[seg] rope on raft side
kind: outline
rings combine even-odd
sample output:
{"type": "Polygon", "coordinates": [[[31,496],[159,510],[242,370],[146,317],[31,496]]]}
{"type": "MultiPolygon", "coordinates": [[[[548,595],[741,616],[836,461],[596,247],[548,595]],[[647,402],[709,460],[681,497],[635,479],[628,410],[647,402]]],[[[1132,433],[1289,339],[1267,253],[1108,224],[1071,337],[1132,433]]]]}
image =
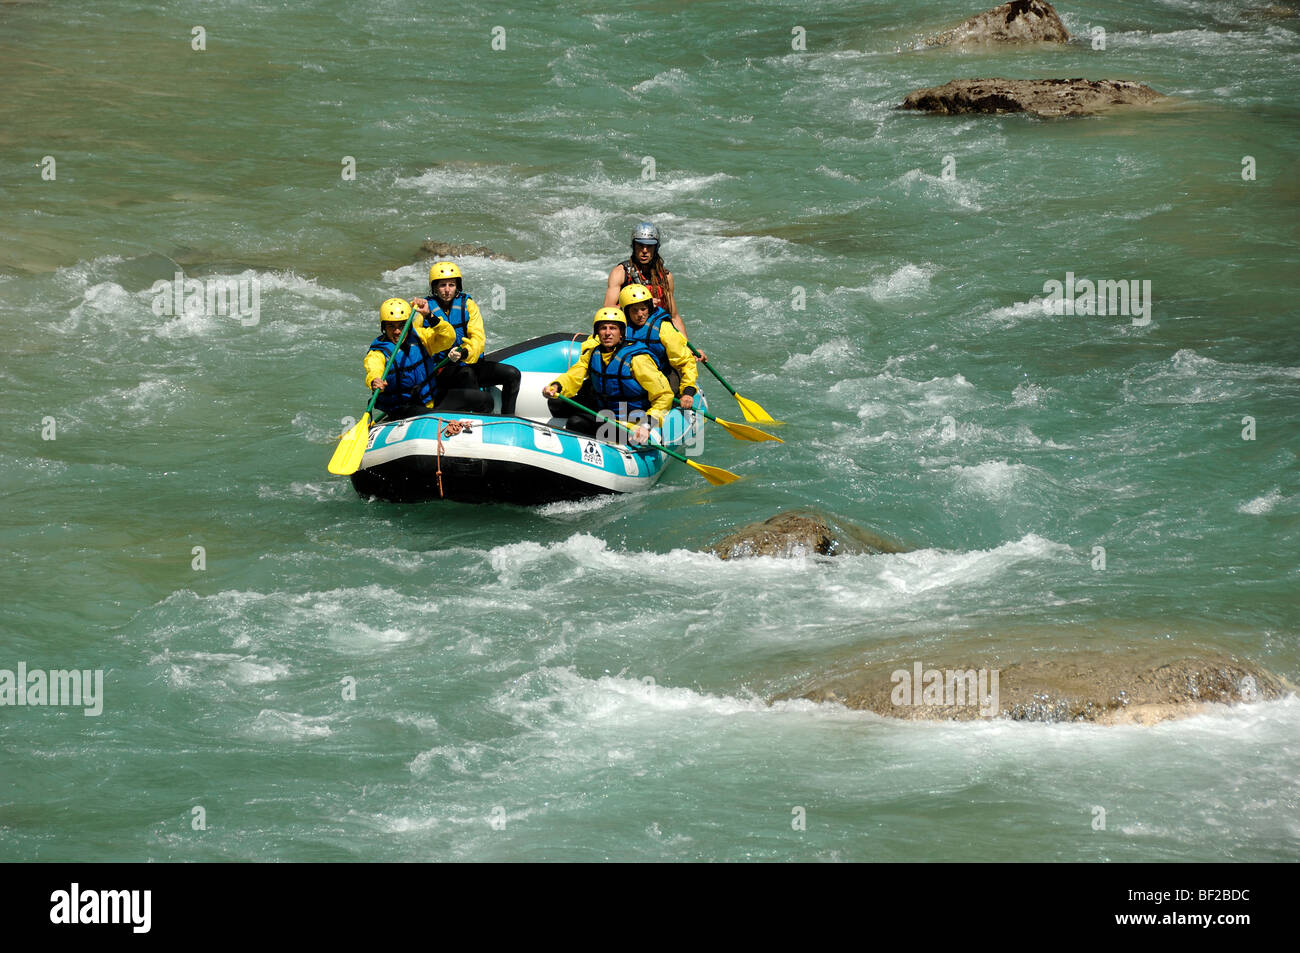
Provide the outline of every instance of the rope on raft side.
{"type": "Polygon", "coordinates": [[[437,433],[437,479],[440,499],[445,498],[442,477],[442,459],[444,451],[443,440],[444,436],[448,438],[463,433],[473,433],[473,420],[456,420],[446,421],[441,417],[435,417],[438,424],[437,433]]]}
{"type": "MultiPolygon", "coordinates": [[[[434,418],[438,422],[437,435],[437,478],[440,499],[445,497],[442,479],[442,459],[444,452],[443,437],[449,438],[462,433],[472,433],[476,421],[470,420],[446,420],[439,416],[434,418]]],[[[512,421],[477,421],[479,427],[485,427],[512,421]]]]}
{"type": "Polygon", "coordinates": [[[476,423],[481,428],[515,422],[510,420],[488,421],[460,420],[448,420],[436,415],[438,426],[436,433],[437,437],[437,469],[436,473],[440,499],[445,497],[442,479],[442,459],[444,452],[443,437],[449,438],[464,433],[471,434],[476,423]]]}

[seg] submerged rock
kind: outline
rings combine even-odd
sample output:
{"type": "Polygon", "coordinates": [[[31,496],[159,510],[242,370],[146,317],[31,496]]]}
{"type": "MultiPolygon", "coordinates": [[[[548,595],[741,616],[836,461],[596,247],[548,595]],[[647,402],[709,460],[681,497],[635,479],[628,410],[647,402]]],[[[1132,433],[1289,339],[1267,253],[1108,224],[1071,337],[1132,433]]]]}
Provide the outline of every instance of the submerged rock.
{"type": "Polygon", "coordinates": [[[421,245],[413,260],[419,260],[423,258],[452,259],[464,257],[480,257],[508,261],[514,261],[513,257],[495,252],[486,246],[463,243],[459,244],[442,242],[426,239],[421,245]]]}
{"type": "Polygon", "coordinates": [[[1300,10],[1277,3],[1273,3],[1262,7],[1248,8],[1241,12],[1242,19],[1255,20],[1274,20],[1295,18],[1300,16],[1300,10]]]}
{"type": "Polygon", "coordinates": [[[811,510],[794,510],[780,513],[760,523],[750,524],[722,539],[705,550],[725,559],[760,556],[797,557],[816,555],[837,555],[849,553],[893,553],[909,551],[900,545],[862,528],[839,522],[834,522],[811,510]]]}
{"type": "Polygon", "coordinates": [[[958,79],[941,86],[916,90],[908,94],[899,108],[946,114],[1026,112],[1043,118],[1093,114],[1118,106],[1146,105],[1169,98],[1146,85],[1128,81],[1073,79],[1052,79],[1022,80],[999,78],[958,79]]]}
{"type": "Polygon", "coordinates": [[[851,708],[909,720],[970,720],[982,717],[998,717],[1017,721],[1151,724],[1204,711],[1207,705],[1276,700],[1297,689],[1283,679],[1251,663],[1224,656],[1197,656],[1174,658],[1159,664],[1137,664],[1127,657],[1092,655],[1029,661],[1004,665],[919,662],[874,664],[785,696],[837,702],[851,708]]]}
{"type": "Polygon", "coordinates": [[[1013,0],[969,18],[957,26],[923,40],[925,46],[939,46],[1005,43],[1068,42],[1070,38],[1068,31],[1052,6],[1043,0],[1013,0]]]}

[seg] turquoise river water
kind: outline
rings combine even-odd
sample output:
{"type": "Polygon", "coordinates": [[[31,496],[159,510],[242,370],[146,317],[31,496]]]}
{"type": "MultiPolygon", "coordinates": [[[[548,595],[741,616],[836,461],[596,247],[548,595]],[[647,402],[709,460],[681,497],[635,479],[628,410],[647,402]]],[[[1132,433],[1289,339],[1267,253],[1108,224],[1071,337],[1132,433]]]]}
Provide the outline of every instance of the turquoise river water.
{"type": "MultiPolygon", "coordinates": [[[[0,5],[0,321],[7,345],[0,441],[0,668],[102,670],[102,711],[15,704],[0,708],[0,860],[1295,860],[1300,857],[1300,701],[1288,697],[1145,727],[1010,722],[915,723],[779,696],[856,660],[913,662],[958,652],[1001,663],[1085,651],[1115,658],[1160,649],[1227,654],[1300,681],[1300,267],[1300,17],[1254,0],[1061,3],[1072,44],[989,53],[915,48],[917,37],[976,12],[979,4],[802,2],[455,4],[105,1],[0,5]],[[688,329],[740,391],[786,422],[783,445],[734,442],[715,427],[700,459],[744,478],[716,488],[678,464],[646,495],[543,506],[394,505],[363,499],[325,468],[337,435],[366,405],[360,366],[382,299],[424,286],[423,239],[480,244],[503,256],[459,258],[494,347],[587,324],[638,220],[658,223],[688,329]],[[1174,98],[1160,108],[1068,120],[925,116],[895,110],[908,91],[966,75],[1137,79],[1174,98]],[[806,504],[916,547],[902,555],[722,561],[697,550],[741,524],[806,504]],[[1150,282],[1149,316],[1045,314],[1045,283],[1067,277],[1150,282]],[[257,312],[155,314],[155,286],[178,273],[257,288],[257,312]]],[[[716,412],[742,420],[729,396],[704,378],[716,412]]]]}

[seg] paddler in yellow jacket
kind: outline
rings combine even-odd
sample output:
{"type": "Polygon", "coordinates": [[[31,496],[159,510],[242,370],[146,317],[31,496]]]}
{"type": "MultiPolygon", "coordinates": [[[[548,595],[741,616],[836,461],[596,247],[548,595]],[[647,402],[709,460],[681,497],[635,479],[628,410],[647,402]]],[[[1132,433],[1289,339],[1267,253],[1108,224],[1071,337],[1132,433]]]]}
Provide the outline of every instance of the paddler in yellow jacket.
{"type": "MultiPolygon", "coordinates": [[[[693,406],[693,396],[697,391],[698,366],[685,338],[672,323],[668,312],[660,307],[653,307],[651,289],[639,284],[630,284],[621,290],[618,300],[619,307],[625,314],[628,324],[625,335],[627,341],[644,343],[654,358],[659,369],[681,397],[680,402],[683,409],[690,410],[693,406]],[[674,373],[678,380],[673,380],[674,373]]],[[[597,340],[593,335],[583,345],[583,351],[596,346],[597,340]]]]}
{"type": "MultiPolygon", "coordinates": [[[[413,307],[426,317],[444,317],[456,331],[455,345],[460,354],[443,370],[449,386],[468,388],[500,385],[502,389],[502,415],[514,415],[520,382],[519,370],[510,365],[482,359],[486,341],[483,320],[476,302],[464,292],[462,274],[457,265],[449,261],[438,261],[430,269],[430,298],[418,297],[412,300],[413,307]]],[[[437,354],[435,361],[446,355],[437,354]]]]}
{"type": "Polygon", "coordinates": [[[461,352],[455,347],[456,333],[452,325],[440,318],[430,327],[418,313],[411,325],[412,334],[402,337],[403,326],[411,314],[411,305],[401,298],[389,298],[380,307],[380,334],[371,344],[363,360],[366,388],[382,391],[375,405],[390,418],[422,413],[437,406],[442,409],[481,412],[491,409],[491,397],[477,390],[447,388],[438,378],[434,356],[448,350],[451,357],[456,360],[461,352]],[[386,377],[384,371],[391,355],[394,359],[386,377]]]}
{"type": "MultiPolygon", "coordinates": [[[[625,340],[626,317],[619,308],[601,308],[595,315],[592,326],[599,344],[586,351],[572,367],[543,390],[544,397],[553,398],[558,394],[570,397],[578,393],[584,382],[589,381],[598,411],[604,410],[628,422],[640,421],[633,437],[634,442],[643,443],[649,438],[651,426],[660,426],[672,404],[673,394],[667,380],[659,370],[653,356],[643,343],[625,340]]],[[[569,418],[566,429],[596,435],[599,422],[586,415],[577,414],[569,418]]]]}

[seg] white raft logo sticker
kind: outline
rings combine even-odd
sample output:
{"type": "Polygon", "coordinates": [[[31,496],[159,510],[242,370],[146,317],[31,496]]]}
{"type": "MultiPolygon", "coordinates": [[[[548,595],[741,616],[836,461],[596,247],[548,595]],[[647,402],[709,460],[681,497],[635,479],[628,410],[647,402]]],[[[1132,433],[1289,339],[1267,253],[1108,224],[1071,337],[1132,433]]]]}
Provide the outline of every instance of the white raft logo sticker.
{"type": "Polygon", "coordinates": [[[999,687],[1000,670],[924,670],[920,661],[914,663],[913,672],[903,669],[892,671],[890,680],[895,686],[891,692],[891,703],[898,706],[928,706],[969,707],[977,705],[980,717],[990,717],[997,714],[1000,709],[999,687]]]}
{"type": "Polygon", "coordinates": [[[599,445],[591,440],[586,440],[582,442],[582,462],[598,466],[603,465],[603,456],[599,445]]]}
{"type": "Polygon", "coordinates": [[[0,668],[0,706],[58,706],[83,707],[85,716],[92,717],[99,716],[103,710],[103,670],[54,670],[28,669],[25,662],[20,662],[16,671],[0,668]]]}
{"type": "Polygon", "coordinates": [[[73,882],[70,891],[57,890],[50,895],[51,902],[50,921],[54,924],[131,924],[134,933],[149,933],[151,926],[151,890],[119,890],[81,891],[78,883],[73,882]]]}
{"type": "Polygon", "coordinates": [[[553,453],[563,453],[563,448],[558,436],[549,428],[541,426],[534,426],[533,431],[534,446],[538,449],[553,453]]]}

